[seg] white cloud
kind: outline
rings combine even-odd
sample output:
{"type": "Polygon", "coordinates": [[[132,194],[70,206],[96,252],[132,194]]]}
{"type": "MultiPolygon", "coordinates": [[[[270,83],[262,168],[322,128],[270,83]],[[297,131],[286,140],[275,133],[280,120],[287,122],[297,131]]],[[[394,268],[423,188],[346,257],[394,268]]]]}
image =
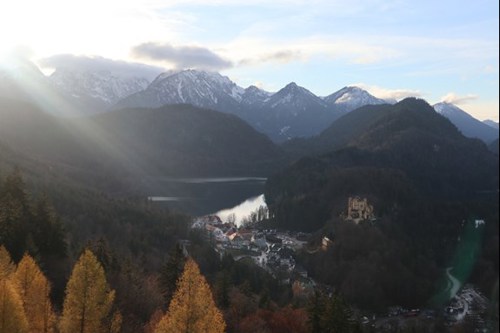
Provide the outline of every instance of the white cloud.
{"type": "Polygon", "coordinates": [[[211,50],[207,48],[199,46],[174,46],[168,43],[160,43],[148,42],[133,47],[131,52],[134,57],[156,61],[164,62],[168,63],[178,69],[193,68],[216,71],[232,67],[232,63],[228,60],[220,56],[211,50]]]}
{"type": "Polygon", "coordinates": [[[368,91],[368,92],[376,97],[383,99],[390,100],[394,100],[398,101],[408,97],[422,97],[423,93],[418,90],[406,89],[389,89],[374,85],[370,85],[363,83],[356,83],[350,85],[356,86],[368,91]]]}
{"type": "Polygon", "coordinates": [[[459,105],[466,104],[470,102],[478,99],[479,97],[478,95],[470,94],[464,96],[460,96],[452,92],[449,93],[444,96],[440,98],[442,102],[451,103],[457,105],[459,105]]]}
{"type": "Polygon", "coordinates": [[[269,63],[286,64],[292,62],[292,61],[303,60],[304,56],[300,50],[276,50],[278,51],[268,53],[258,54],[251,58],[245,58],[238,61],[238,65],[242,66],[251,65],[257,65],[265,63],[269,63]]]}
{"type": "Polygon", "coordinates": [[[83,72],[88,71],[94,72],[99,71],[108,71],[114,74],[122,76],[130,76],[145,77],[151,80],[155,78],[159,74],[165,71],[165,68],[137,63],[129,62],[118,60],[114,60],[98,56],[79,56],[68,54],[60,54],[38,60],[38,64],[43,68],[49,68],[53,69],[64,68],[75,71],[79,71],[83,72]]]}

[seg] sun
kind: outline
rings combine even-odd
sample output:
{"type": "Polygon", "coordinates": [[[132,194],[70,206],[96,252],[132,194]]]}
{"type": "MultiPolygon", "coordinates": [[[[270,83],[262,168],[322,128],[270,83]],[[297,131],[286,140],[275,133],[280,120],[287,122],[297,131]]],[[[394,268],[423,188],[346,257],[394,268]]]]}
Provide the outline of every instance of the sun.
{"type": "Polygon", "coordinates": [[[29,46],[37,59],[58,54],[97,55],[112,58],[129,58],[131,48],[149,39],[154,40],[171,39],[175,34],[173,27],[178,23],[173,22],[160,13],[155,12],[155,2],[164,3],[160,0],[20,0],[0,0],[0,53],[4,54],[20,45],[29,46]]]}

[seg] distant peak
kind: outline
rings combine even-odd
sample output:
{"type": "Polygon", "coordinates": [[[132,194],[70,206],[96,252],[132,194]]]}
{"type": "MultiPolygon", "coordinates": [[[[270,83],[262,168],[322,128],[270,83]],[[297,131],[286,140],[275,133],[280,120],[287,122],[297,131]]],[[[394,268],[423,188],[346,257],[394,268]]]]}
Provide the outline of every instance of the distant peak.
{"type": "Polygon", "coordinates": [[[451,103],[442,101],[444,102],[440,102],[433,105],[433,108],[439,113],[444,113],[452,111],[458,111],[456,110],[462,111],[459,107],[451,103]]]}
{"type": "Polygon", "coordinates": [[[285,86],[285,87],[281,89],[281,91],[292,92],[303,92],[310,93],[308,90],[298,85],[294,82],[290,82],[290,83],[285,86]]]}
{"type": "Polygon", "coordinates": [[[245,89],[246,94],[247,93],[258,94],[264,94],[269,95],[270,93],[254,85],[251,85],[245,89]]]}
{"type": "Polygon", "coordinates": [[[244,90],[246,90],[251,92],[252,91],[259,91],[262,90],[257,87],[258,86],[253,85],[251,85],[244,90]]]}
{"type": "Polygon", "coordinates": [[[342,89],[348,91],[365,91],[365,90],[359,87],[355,86],[346,86],[342,89]]]}
{"type": "Polygon", "coordinates": [[[435,110],[428,102],[423,99],[415,97],[408,97],[395,104],[405,108],[413,110],[422,109],[433,109],[435,110]]]}

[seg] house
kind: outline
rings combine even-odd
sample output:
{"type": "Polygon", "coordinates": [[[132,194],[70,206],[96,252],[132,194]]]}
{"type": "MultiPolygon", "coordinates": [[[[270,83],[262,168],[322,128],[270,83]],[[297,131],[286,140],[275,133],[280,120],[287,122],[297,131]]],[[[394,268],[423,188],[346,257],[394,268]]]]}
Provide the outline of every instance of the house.
{"type": "Polygon", "coordinates": [[[354,197],[348,197],[348,211],[346,220],[350,220],[357,224],[362,221],[374,219],[375,218],[374,213],[374,209],[372,205],[368,203],[368,199],[359,197],[358,195],[354,197]]]}
{"type": "Polygon", "coordinates": [[[251,242],[256,245],[259,249],[266,250],[267,248],[267,243],[264,236],[261,234],[259,235],[253,235],[251,239],[251,242]]]}
{"type": "Polygon", "coordinates": [[[331,240],[329,236],[325,236],[322,238],[321,249],[322,251],[326,251],[329,247],[333,245],[333,237],[331,240]]]}

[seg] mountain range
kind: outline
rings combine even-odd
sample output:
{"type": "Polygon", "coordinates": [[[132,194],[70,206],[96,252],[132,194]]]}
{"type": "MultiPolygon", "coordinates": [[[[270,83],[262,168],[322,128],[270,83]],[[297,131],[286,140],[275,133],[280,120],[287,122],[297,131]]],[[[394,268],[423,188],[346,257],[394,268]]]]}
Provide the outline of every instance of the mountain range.
{"type": "Polygon", "coordinates": [[[305,137],[317,134],[332,122],[345,113],[367,104],[378,104],[386,102],[357,87],[345,87],[324,98],[319,97],[294,83],[289,84],[274,94],[252,86],[245,89],[218,73],[194,70],[172,71],[161,73],[151,82],[145,77],[128,77],[105,71],[96,72],[72,70],[62,67],[56,69],[48,78],[34,65],[26,61],[21,61],[21,65],[9,71],[0,71],[0,85],[4,92],[11,91],[13,87],[17,87],[14,94],[10,92],[6,94],[10,98],[18,95],[20,100],[31,100],[37,104],[46,104],[50,113],[66,116],[101,113],[109,110],[138,107],[149,108],[159,107],[169,104],[189,104],[199,107],[236,115],[246,121],[257,130],[267,135],[275,142],[282,142],[294,137],[305,137]]]}
{"type": "MultiPolygon", "coordinates": [[[[124,108],[155,108],[171,104],[190,104],[201,108],[214,110],[238,116],[260,132],[264,133],[275,142],[285,142],[295,138],[304,138],[318,135],[337,119],[349,112],[366,105],[394,104],[396,102],[376,98],[363,89],[353,86],[343,88],[325,97],[320,97],[293,82],[274,93],[268,92],[253,85],[245,89],[218,73],[193,70],[169,71],[159,74],[152,82],[145,77],[118,74],[107,71],[91,71],[77,70],[59,67],[48,78],[32,63],[18,60],[10,71],[0,70],[0,91],[10,98],[17,96],[21,100],[31,100],[53,114],[68,116],[99,113],[124,108]]],[[[436,111],[449,119],[465,136],[478,138],[489,144],[498,137],[498,124],[494,122],[481,122],[454,105],[447,103],[440,103],[433,105],[436,111]]]]}
{"type": "Polygon", "coordinates": [[[144,90],[131,95],[116,103],[115,108],[130,107],[157,107],[167,104],[187,103],[200,107],[209,108],[226,113],[234,114],[246,121],[257,130],[267,135],[275,142],[282,142],[294,137],[305,137],[317,134],[327,126],[342,115],[362,105],[387,103],[386,101],[376,98],[360,88],[354,87],[346,87],[324,98],[319,97],[293,82],[275,93],[271,93],[252,86],[245,89],[237,85],[228,78],[219,74],[193,70],[187,70],[178,72],[161,74],[144,90]]]}

